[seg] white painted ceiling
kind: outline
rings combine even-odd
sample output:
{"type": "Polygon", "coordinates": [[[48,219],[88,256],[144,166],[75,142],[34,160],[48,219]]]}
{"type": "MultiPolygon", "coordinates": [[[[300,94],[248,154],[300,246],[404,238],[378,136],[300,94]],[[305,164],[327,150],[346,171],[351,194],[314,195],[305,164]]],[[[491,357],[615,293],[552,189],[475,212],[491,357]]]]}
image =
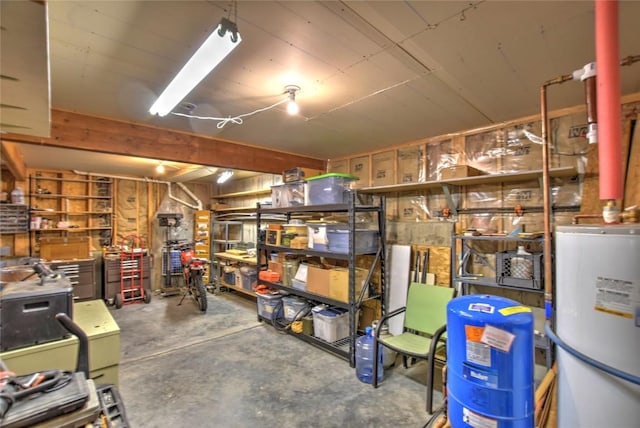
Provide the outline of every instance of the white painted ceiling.
{"type": "MultiPolygon", "coordinates": [[[[57,108],[203,134],[324,159],[362,152],[539,113],[539,90],[541,83],[579,68],[595,59],[594,1],[239,1],[235,16],[227,1],[48,1],[51,87],[51,105],[57,108]],[[250,112],[282,100],[285,85],[296,84],[302,88],[297,97],[301,111],[299,116],[289,117],[283,105],[244,119],[244,124],[229,124],[220,131],[213,122],[174,116],[151,117],[147,111],[159,93],[224,16],[236,21],[243,41],[185,100],[197,105],[194,114],[227,117],[250,112]]],[[[620,1],[620,57],[640,54],[640,1],[620,1]]],[[[577,81],[554,87],[549,93],[550,109],[583,104],[583,87],[577,81]]],[[[621,94],[640,92],[640,64],[621,68],[621,94]]]]}

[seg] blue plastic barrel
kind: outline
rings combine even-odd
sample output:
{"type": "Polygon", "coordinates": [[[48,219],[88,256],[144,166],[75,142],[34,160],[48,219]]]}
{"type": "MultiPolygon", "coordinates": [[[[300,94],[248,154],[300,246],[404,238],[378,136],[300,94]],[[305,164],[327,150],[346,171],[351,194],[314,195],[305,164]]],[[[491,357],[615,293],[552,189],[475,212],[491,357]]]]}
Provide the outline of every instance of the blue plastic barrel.
{"type": "Polygon", "coordinates": [[[483,426],[501,428],[534,427],[534,320],[531,309],[515,301],[501,297],[486,295],[468,295],[452,299],[447,306],[447,362],[448,412],[453,427],[474,427],[483,426]]]}

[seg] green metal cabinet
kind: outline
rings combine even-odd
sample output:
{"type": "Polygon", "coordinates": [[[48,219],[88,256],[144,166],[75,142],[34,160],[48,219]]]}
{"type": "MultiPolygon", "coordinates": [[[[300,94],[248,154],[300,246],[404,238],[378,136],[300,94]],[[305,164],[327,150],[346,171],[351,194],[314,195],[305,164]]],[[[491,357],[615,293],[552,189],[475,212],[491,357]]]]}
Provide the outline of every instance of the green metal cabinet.
{"type": "MultiPolygon", "coordinates": [[[[102,299],[80,302],[75,302],[73,306],[73,319],[87,335],[89,342],[89,364],[90,376],[97,384],[110,383],[118,385],[118,367],[120,359],[120,330],[102,299]]],[[[73,336],[69,338],[0,353],[0,356],[9,369],[19,375],[27,374],[49,369],[75,370],[77,361],[78,345],[78,339],[73,336]]]]}

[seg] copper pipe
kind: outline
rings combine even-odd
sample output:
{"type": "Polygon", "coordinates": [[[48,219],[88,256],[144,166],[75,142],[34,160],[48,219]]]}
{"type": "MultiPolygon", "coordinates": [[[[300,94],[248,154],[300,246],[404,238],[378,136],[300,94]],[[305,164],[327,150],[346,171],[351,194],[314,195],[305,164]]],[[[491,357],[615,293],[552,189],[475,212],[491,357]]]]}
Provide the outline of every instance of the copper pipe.
{"type": "MultiPolygon", "coordinates": [[[[549,183],[550,182],[549,171],[549,156],[548,125],[546,83],[540,88],[541,104],[541,119],[543,144],[542,149],[542,170],[543,192],[543,209],[544,231],[543,257],[544,273],[544,289],[545,311],[546,319],[550,320],[552,316],[552,257],[551,234],[551,209],[549,183]]],[[[552,82],[555,83],[561,83],[562,81],[552,82]]]]}
{"type": "Polygon", "coordinates": [[[581,219],[594,218],[602,219],[602,215],[603,214],[600,213],[596,214],[578,214],[573,216],[572,219],[572,224],[576,225],[579,224],[579,220],[581,219]]]}
{"type": "Polygon", "coordinates": [[[551,207],[550,184],[550,176],[549,172],[550,166],[550,157],[548,129],[549,125],[548,120],[547,95],[546,90],[547,86],[555,84],[560,84],[573,79],[573,74],[566,74],[548,81],[543,84],[540,89],[541,103],[541,119],[543,144],[542,149],[542,173],[543,195],[544,240],[543,249],[544,279],[544,289],[545,309],[546,319],[551,319],[553,311],[552,304],[553,292],[552,294],[553,274],[552,266],[553,262],[552,255],[553,251],[551,229],[551,207]]]}

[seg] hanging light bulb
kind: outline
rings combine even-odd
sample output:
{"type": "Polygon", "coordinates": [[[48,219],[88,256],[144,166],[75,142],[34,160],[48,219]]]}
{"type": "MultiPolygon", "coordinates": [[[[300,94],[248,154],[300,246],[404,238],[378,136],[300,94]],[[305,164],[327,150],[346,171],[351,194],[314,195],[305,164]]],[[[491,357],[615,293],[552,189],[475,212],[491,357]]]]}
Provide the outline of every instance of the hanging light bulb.
{"type": "Polygon", "coordinates": [[[158,174],[164,174],[165,172],[165,167],[161,161],[156,167],[156,169],[155,169],[158,174]]]}
{"type": "Polygon", "coordinates": [[[298,90],[300,90],[300,87],[294,85],[290,85],[284,88],[287,94],[288,99],[287,106],[287,111],[289,115],[295,115],[299,113],[299,107],[295,99],[295,95],[298,90]]]}

